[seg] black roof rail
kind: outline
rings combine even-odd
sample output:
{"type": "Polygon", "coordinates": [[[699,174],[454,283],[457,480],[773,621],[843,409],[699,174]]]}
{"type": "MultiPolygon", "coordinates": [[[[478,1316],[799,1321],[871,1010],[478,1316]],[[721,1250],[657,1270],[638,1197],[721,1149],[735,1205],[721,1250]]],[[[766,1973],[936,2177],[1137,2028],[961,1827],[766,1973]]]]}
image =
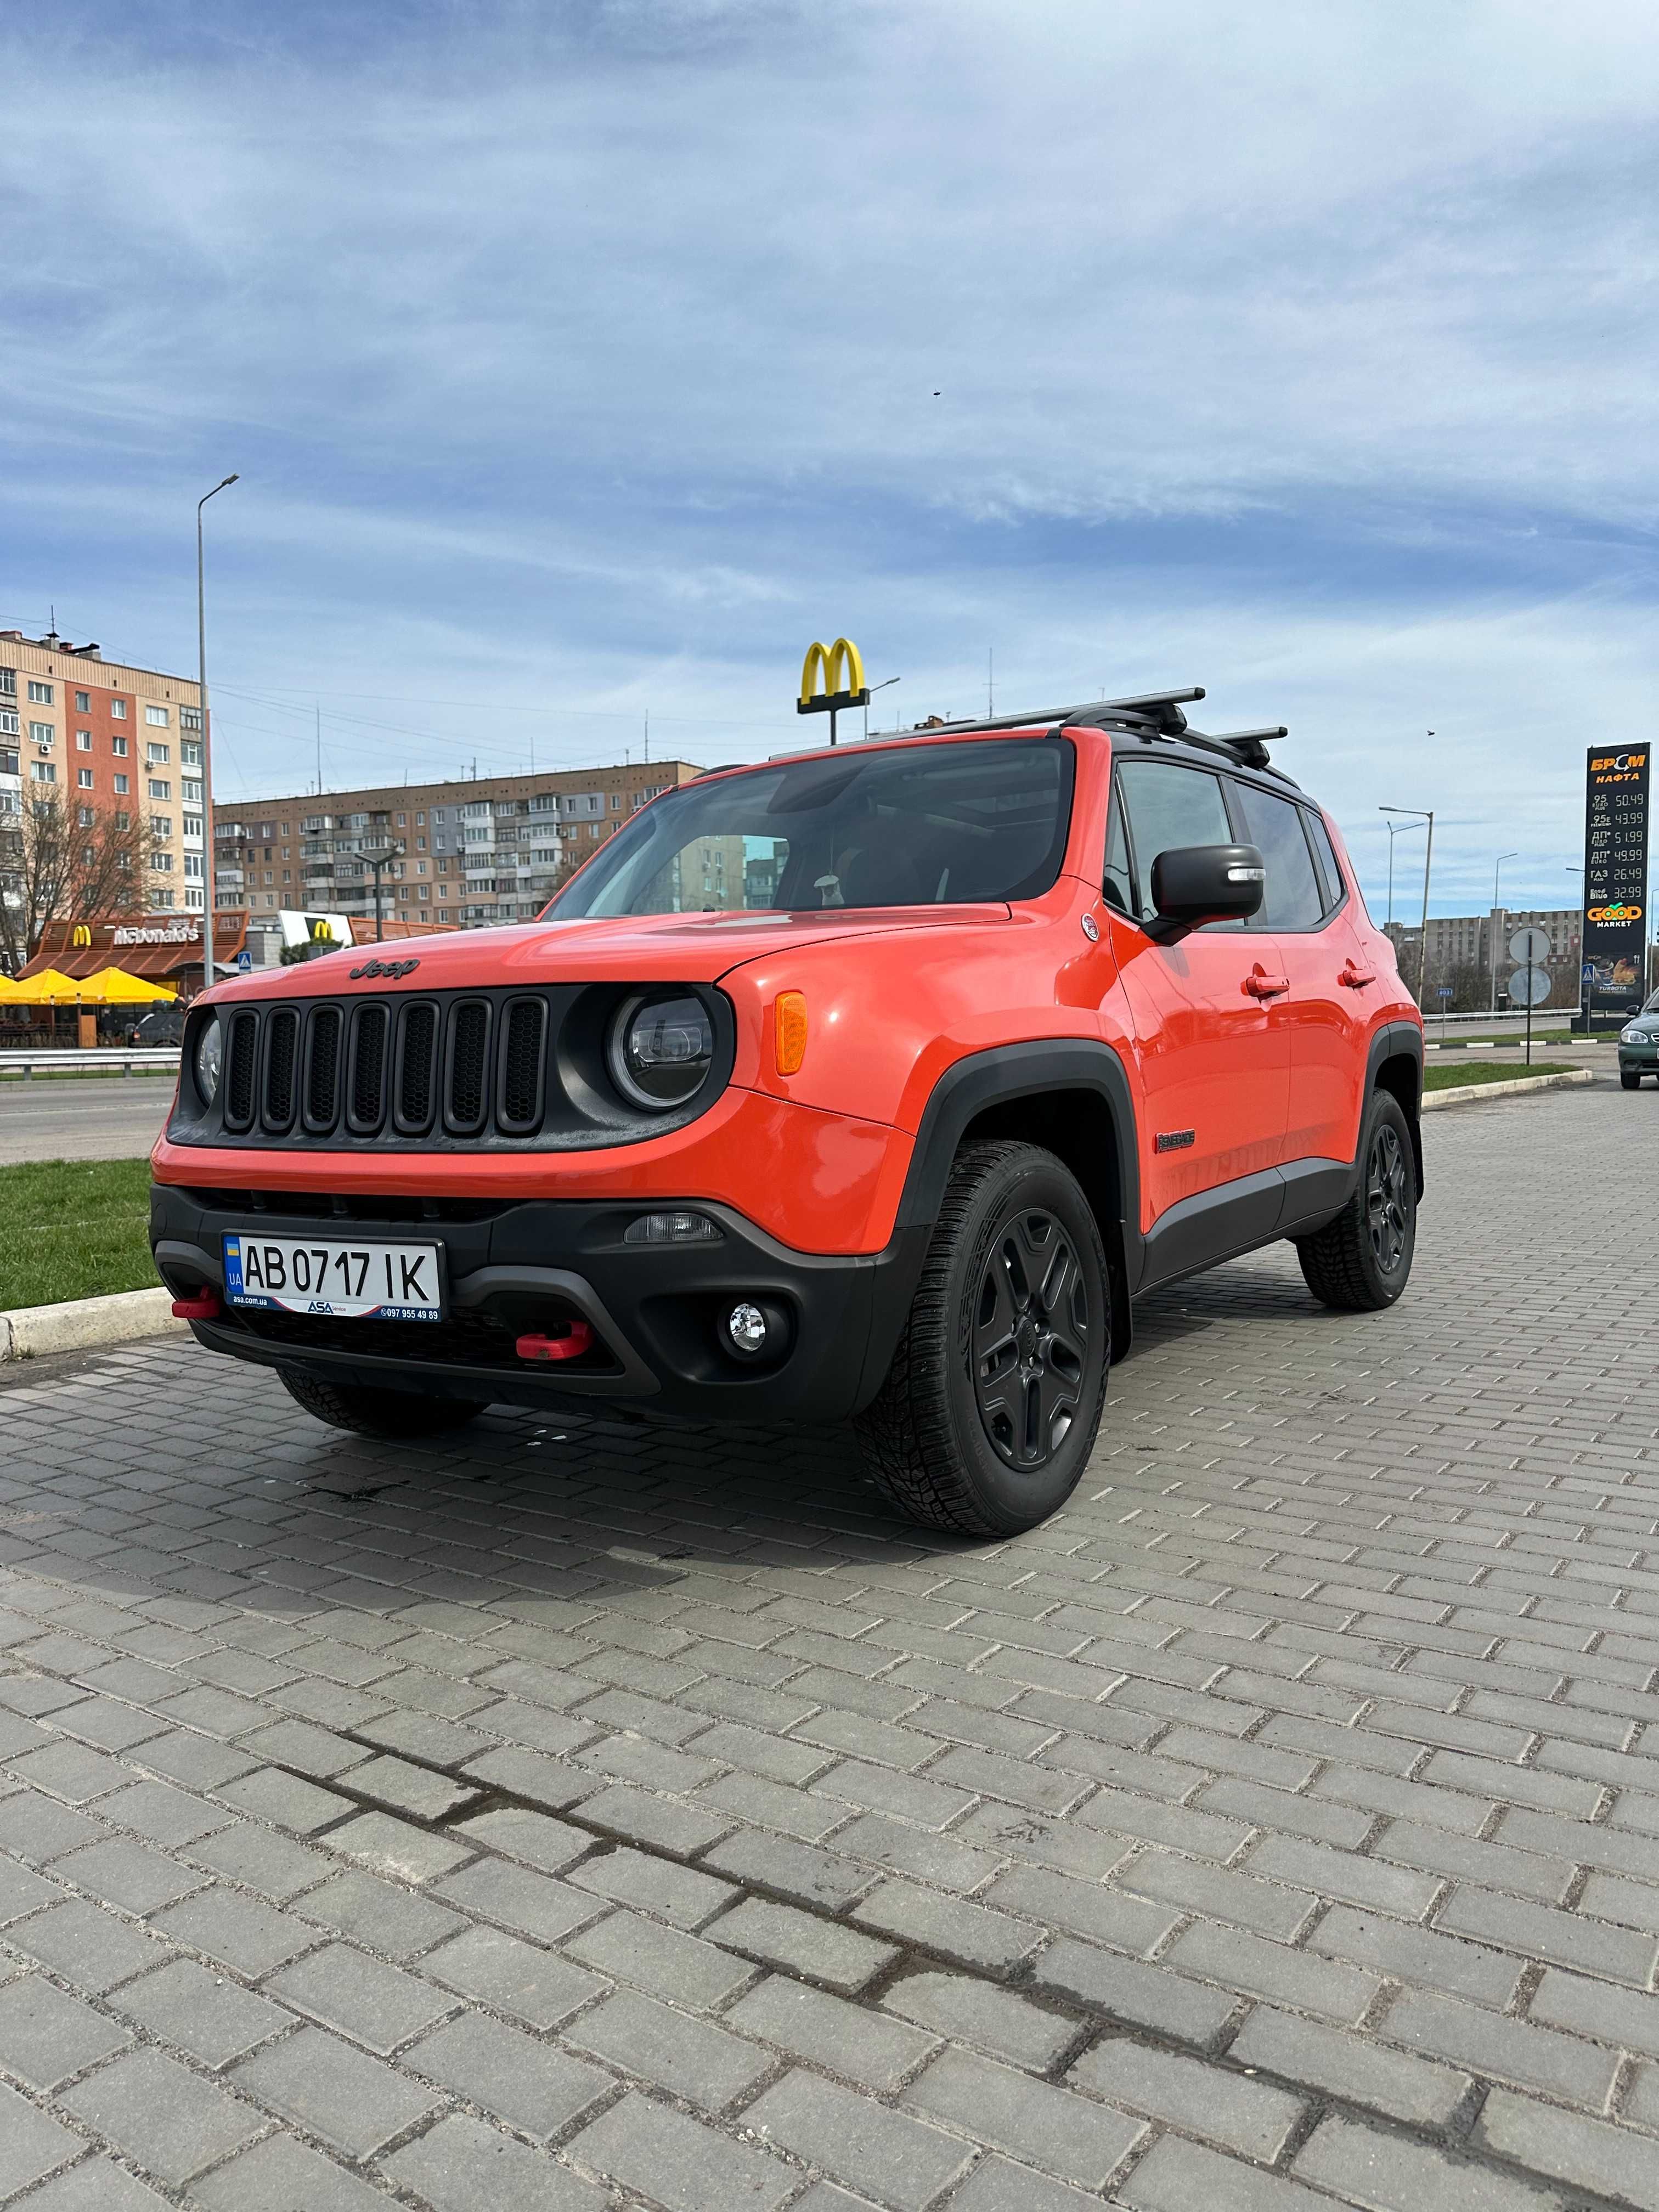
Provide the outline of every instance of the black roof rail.
{"type": "Polygon", "coordinates": [[[932,737],[1019,728],[1036,726],[1119,728],[1148,744],[1166,738],[1221,756],[1238,766],[1266,770],[1288,782],[1293,781],[1273,765],[1266,744],[1289,735],[1285,725],[1210,735],[1194,729],[1182,709],[1206,697],[1205,688],[1195,686],[1000,716],[941,721],[897,732],[871,732],[872,738],[932,737]]]}

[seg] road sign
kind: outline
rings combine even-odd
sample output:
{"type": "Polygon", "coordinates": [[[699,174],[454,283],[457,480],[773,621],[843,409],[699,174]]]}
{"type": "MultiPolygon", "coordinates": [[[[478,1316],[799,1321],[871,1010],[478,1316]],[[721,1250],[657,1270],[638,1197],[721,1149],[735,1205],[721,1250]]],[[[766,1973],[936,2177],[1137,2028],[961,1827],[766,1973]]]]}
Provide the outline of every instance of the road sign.
{"type": "Polygon", "coordinates": [[[1455,987],[1446,984],[1437,987],[1437,996],[1443,1000],[1450,999],[1455,996],[1455,987]]]}
{"type": "Polygon", "coordinates": [[[244,948],[236,957],[235,965],[239,972],[245,974],[252,971],[252,952],[244,948]]]}
{"type": "Polygon", "coordinates": [[[1538,926],[1524,926],[1516,929],[1510,936],[1508,947],[1510,957],[1517,963],[1541,966],[1547,961],[1552,949],[1547,932],[1538,926]]]}
{"type": "Polygon", "coordinates": [[[1537,967],[1523,967],[1516,969],[1509,980],[1509,995],[1512,1005],[1528,1007],[1539,1006],[1549,997],[1550,978],[1546,971],[1537,967]]]}

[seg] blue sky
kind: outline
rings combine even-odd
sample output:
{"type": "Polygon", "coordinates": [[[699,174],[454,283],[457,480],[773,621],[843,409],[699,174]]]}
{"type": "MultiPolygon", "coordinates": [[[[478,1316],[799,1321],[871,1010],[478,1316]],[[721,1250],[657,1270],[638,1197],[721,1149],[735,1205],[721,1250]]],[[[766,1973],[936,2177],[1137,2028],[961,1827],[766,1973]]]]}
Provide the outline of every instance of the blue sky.
{"type": "Polygon", "coordinates": [[[193,501],[229,469],[243,479],[210,509],[218,787],[228,798],[305,784],[320,708],[325,783],[617,759],[642,741],[700,762],[758,757],[802,738],[790,704],[805,643],[847,630],[904,717],[982,708],[991,648],[1000,708],[1200,682],[1213,727],[1288,722],[1281,760],[1338,813],[1378,907],[1387,864],[1379,803],[1436,807],[1436,909],[1485,906],[1500,851],[1507,902],[1573,902],[1586,742],[1649,731],[1656,672],[1653,398],[1659,42],[1638,4],[1206,4],[1205,0],[645,3],[88,6],[69,0],[40,42],[12,42],[0,174],[7,246],[0,353],[0,626],[59,629],[153,665],[194,666],[193,501]]]}

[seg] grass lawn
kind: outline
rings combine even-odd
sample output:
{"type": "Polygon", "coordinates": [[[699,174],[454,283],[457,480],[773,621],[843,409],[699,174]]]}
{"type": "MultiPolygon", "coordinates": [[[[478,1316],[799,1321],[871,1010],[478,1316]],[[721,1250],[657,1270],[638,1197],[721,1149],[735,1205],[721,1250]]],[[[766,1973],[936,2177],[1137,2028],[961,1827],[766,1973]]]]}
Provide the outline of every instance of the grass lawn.
{"type": "Polygon", "coordinates": [[[148,1244],[149,1169],[147,1158],[113,1161],[31,1163],[0,1168],[0,1310],[55,1303],[81,1297],[155,1286],[158,1280],[148,1244]]]}
{"type": "Polygon", "coordinates": [[[1529,1069],[1524,1062],[1490,1062],[1484,1059],[1465,1062],[1461,1057],[1443,1062],[1437,1061],[1425,1068],[1424,1085],[1425,1092],[1571,1072],[1565,1064],[1534,1060],[1529,1069]]]}

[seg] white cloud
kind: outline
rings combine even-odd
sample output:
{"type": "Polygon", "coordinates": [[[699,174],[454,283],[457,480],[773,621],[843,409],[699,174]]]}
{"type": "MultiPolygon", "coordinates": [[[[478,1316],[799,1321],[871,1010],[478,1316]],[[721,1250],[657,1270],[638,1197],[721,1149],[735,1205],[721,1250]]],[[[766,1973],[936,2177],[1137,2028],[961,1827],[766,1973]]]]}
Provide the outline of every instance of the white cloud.
{"type": "MultiPolygon", "coordinates": [[[[189,506],[228,466],[245,481],[215,512],[216,665],[246,693],[333,697],[341,767],[380,773],[398,742],[509,750],[541,703],[551,744],[609,749],[638,702],[678,703],[690,734],[766,719],[816,628],[852,627],[915,708],[975,705],[988,641],[1005,666],[1002,697],[1207,679],[1230,721],[1291,720],[1291,760],[1350,813],[1395,792],[1445,805],[1448,892],[1477,884],[1487,845],[1533,842],[1539,886],[1573,842],[1574,767],[1585,729],[1644,715],[1651,669],[1656,49],[1649,10],[1607,0],[1568,12],[1535,0],[1243,12],[1218,0],[1122,0],[1119,6],[902,0],[832,11],[731,5],[258,11],[153,18],[82,8],[55,47],[15,48],[0,177],[9,210],[4,454],[11,514],[4,599],[32,613],[52,597],[117,650],[188,660],[189,506]],[[477,709],[406,711],[429,670],[477,709]],[[344,701],[366,694],[396,727],[349,737],[344,701]]],[[[252,787],[289,768],[249,708],[234,745],[252,787]]]]}

